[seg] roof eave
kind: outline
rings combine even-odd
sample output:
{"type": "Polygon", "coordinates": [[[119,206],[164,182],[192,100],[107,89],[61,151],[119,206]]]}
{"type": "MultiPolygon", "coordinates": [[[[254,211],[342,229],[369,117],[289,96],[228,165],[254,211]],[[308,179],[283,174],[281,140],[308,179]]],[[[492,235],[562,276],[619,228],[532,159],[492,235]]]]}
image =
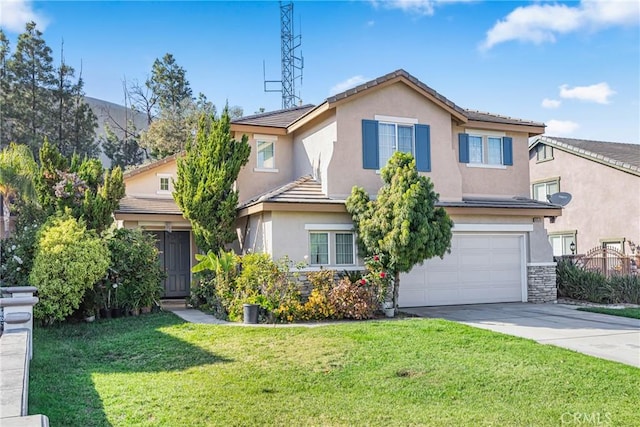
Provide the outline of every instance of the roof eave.
{"type": "Polygon", "coordinates": [[[286,135],[287,131],[286,127],[268,126],[263,125],[235,124],[232,123],[230,127],[231,131],[246,133],[260,133],[280,135],[286,135]]]}
{"type": "Polygon", "coordinates": [[[483,129],[516,132],[526,132],[531,137],[543,134],[545,130],[545,125],[525,124],[507,124],[487,121],[473,120],[469,120],[465,125],[469,127],[477,127],[483,129]]]}
{"type": "Polygon", "coordinates": [[[295,131],[316,118],[320,116],[326,112],[330,109],[329,102],[325,101],[314,108],[291,123],[286,129],[287,133],[291,133],[295,131]]]}

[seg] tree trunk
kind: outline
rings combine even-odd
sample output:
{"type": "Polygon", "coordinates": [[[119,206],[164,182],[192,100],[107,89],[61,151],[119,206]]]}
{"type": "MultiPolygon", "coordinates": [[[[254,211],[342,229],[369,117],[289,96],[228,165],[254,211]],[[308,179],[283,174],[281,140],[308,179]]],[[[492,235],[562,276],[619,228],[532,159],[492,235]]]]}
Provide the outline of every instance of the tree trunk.
{"type": "Polygon", "coordinates": [[[394,309],[397,309],[399,293],[400,279],[400,272],[395,270],[394,274],[394,278],[393,299],[393,305],[394,309]]]}

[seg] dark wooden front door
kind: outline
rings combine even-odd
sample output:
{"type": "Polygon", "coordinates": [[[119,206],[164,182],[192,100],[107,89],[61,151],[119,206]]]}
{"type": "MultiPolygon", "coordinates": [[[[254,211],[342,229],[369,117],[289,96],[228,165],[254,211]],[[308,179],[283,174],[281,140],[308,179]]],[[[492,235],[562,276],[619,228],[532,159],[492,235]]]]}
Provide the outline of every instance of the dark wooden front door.
{"type": "Polygon", "coordinates": [[[164,270],[167,276],[164,285],[164,297],[184,297],[189,296],[190,290],[190,247],[189,232],[154,232],[156,237],[160,263],[164,270]]]}

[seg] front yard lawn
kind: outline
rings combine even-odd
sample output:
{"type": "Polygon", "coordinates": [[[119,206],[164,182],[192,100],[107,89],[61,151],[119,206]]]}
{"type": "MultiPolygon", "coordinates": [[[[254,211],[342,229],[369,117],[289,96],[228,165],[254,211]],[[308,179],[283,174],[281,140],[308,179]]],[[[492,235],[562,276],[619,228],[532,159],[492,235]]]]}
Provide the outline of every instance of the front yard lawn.
{"type": "Polygon", "coordinates": [[[631,318],[640,319],[640,308],[626,308],[616,309],[601,307],[582,307],[577,309],[580,311],[584,311],[612,315],[631,318]]]}
{"type": "Polygon", "coordinates": [[[433,426],[498,425],[555,425],[598,417],[612,425],[635,425],[638,421],[637,405],[640,400],[640,369],[513,337],[438,319],[413,319],[346,323],[319,327],[245,327],[188,324],[168,312],[146,316],[35,330],[30,386],[30,413],[48,414],[52,426],[211,426],[272,425],[294,426],[425,425],[433,426]]]}

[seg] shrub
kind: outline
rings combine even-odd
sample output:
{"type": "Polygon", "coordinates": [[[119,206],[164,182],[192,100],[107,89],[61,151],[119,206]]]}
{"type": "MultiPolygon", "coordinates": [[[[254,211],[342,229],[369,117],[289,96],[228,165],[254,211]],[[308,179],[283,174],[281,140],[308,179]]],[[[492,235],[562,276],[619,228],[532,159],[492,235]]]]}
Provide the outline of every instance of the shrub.
{"type": "Polygon", "coordinates": [[[558,296],[598,303],[627,303],[640,304],[640,277],[629,275],[624,276],[618,275],[608,278],[598,272],[586,270],[573,264],[570,260],[562,260],[558,262],[556,279],[558,288],[558,296]]]}
{"type": "Polygon", "coordinates": [[[161,282],[165,274],[161,268],[158,257],[158,253],[153,236],[138,229],[118,229],[107,240],[108,247],[110,252],[110,268],[117,274],[118,288],[118,302],[121,308],[134,309],[147,306],[151,306],[162,296],[163,290],[161,282]]]}
{"type": "Polygon", "coordinates": [[[33,267],[29,279],[31,284],[38,287],[40,301],[34,308],[34,317],[46,324],[64,320],[78,308],[86,290],[93,287],[106,273],[109,263],[109,252],[104,242],[92,232],[87,231],[85,225],[67,214],[49,218],[38,234],[38,240],[33,267]]]}
{"type": "Polygon", "coordinates": [[[17,218],[15,233],[11,238],[4,240],[0,240],[0,280],[3,286],[25,286],[29,284],[29,275],[32,269],[38,231],[46,218],[44,212],[36,205],[32,203],[28,203],[19,205],[19,214],[17,218]]]}
{"type": "Polygon", "coordinates": [[[333,288],[330,293],[329,298],[330,303],[335,311],[335,318],[362,319],[368,319],[373,317],[378,308],[374,291],[362,278],[360,282],[353,283],[347,278],[342,278],[333,288]]]}
{"type": "Polygon", "coordinates": [[[619,303],[623,303],[640,304],[640,276],[634,275],[627,275],[625,276],[613,276],[610,280],[610,285],[612,297],[612,302],[619,303]]]}
{"type": "Polygon", "coordinates": [[[335,272],[332,270],[321,270],[316,272],[311,272],[307,274],[307,280],[311,283],[313,287],[307,301],[302,308],[301,317],[304,320],[318,320],[335,318],[335,308],[330,301],[330,295],[331,291],[334,286],[334,280],[335,272]]]}

